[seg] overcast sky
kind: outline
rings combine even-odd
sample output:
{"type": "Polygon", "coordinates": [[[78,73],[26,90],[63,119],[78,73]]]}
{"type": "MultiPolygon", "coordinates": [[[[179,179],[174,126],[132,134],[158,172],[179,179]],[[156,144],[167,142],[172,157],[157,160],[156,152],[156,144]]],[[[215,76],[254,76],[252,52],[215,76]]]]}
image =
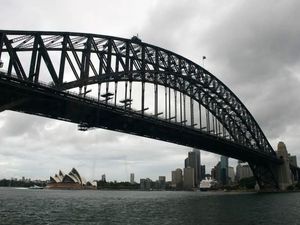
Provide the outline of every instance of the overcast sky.
{"type": "MultiPolygon", "coordinates": [[[[86,32],[130,38],[138,33],[143,41],[174,51],[200,64],[203,54],[207,57],[205,67],[219,78],[241,99],[260,125],[275,150],[280,139],[285,142],[289,152],[300,157],[300,114],[300,73],[300,38],[299,13],[300,1],[294,0],[283,1],[269,0],[261,1],[257,0],[249,1],[244,0],[222,1],[201,0],[197,1],[177,0],[112,0],[108,1],[98,0],[43,0],[29,0],[25,1],[9,0],[1,0],[0,29],[72,31],[86,32]]],[[[9,111],[0,112],[0,178],[24,177],[47,179],[60,169],[68,173],[74,166],[86,179],[100,179],[102,174],[106,174],[108,180],[129,180],[129,173],[134,172],[137,180],[142,177],[149,177],[155,181],[161,174],[170,179],[170,171],[178,167],[182,168],[184,159],[190,149],[185,147],[145,138],[99,129],[83,132],[76,131],[78,125],[9,111]]],[[[209,170],[219,159],[218,155],[202,151],[202,161],[209,170]]]]}

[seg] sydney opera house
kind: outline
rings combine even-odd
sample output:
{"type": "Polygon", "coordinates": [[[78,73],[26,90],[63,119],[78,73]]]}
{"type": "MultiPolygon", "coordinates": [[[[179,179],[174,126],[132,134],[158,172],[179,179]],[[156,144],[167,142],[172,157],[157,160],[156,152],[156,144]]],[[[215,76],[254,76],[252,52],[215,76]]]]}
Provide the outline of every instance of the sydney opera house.
{"type": "Polygon", "coordinates": [[[97,187],[97,183],[95,182],[86,182],[84,178],[80,176],[78,172],[74,167],[68,174],[64,174],[60,169],[59,173],[54,176],[51,176],[50,179],[49,183],[47,184],[47,188],[52,189],[70,189],[74,190],[87,189],[96,189],[97,187]]]}

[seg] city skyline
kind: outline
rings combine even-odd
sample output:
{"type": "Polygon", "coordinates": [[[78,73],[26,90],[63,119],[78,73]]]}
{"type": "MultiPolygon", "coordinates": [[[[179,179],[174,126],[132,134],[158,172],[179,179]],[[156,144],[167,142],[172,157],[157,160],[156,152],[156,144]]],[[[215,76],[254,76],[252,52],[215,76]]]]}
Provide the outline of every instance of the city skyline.
{"type": "MultiPolygon", "coordinates": [[[[260,3],[261,9],[256,8],[257,2],[245,2],[233,1],[229,4],[225,1],[217,5],[206,1],[190,3],[182,1],[175,4],[171,1],[133,1],[129,4],[113,1],[101,5],[101,1],[90,1],[97,7],[93,8],[74,4],[75,9],[69,11],[67,2],[51,1],[29,1],[25,3],[17,1],[3,1],[0,19],[1,29],[52,30],[75,31],[113,35],[129,38],[138,33],[143,41],[174,51],[202,65],[202,56],[206,56],[205,67],[232,89],[254,116],[274,148],[279,140],[284,140],[290,153],[299,157],[298,148],[300,142],[298,138],[300,132],[297,124],[300,120],[297,113],[300,108],[299,97],[299,67],[298,38],[299,29],[297,25],[299,15],[294,10],[299,3],[291,1],[290,4],[268,2],[260,3]],[[117,10],[117,17],[108,13],[110,8],[117,10]],[[74,16],[73,11],[82,11],[83,17],[74,16]],[[237,37],[237,32],[243,35],[237,37]]],[[[153,179],[164,174],[170,179],[169,171],[173,168],[183,168],[182,161],[190,148],[134,136],[98,129],[85,132],[77,132],[77,125],[13,112],[1,112],[0,117],[0,178],[30,176],[34,178],[47,177],[62,165],[62,171],[75,166],[89,178],[100,179],[101,174],[105,173],[117,180],[128,180],[130,172],[134,171],[137,180],[145,174],[153,179]]],[[[211,153],[203,152],[202,159],[207,166],[207,172],[215,165],[220,157],[211,153]]]]}
{"type": "MultiPolygon", "coordinates": [[[[95,180],[100,180],[115,181],[115,179],[111,178],[110,178],[109,174],[103,173],[101,173],[97,175],[97,178],[92,178],[95,180]],[[107,180],[107,176],[108,174],[108,178],[107,180]]],[[[137,181],[138,180],[135,176],[135,172],[134,171],[130,171],[128,178],[128,181],[127,179],[123,180],[119,180],[117,181],[121,181],[133,183],[137,181]]],[[[39,180],[42,178],[38,177],[34,177],[36,178],[22,176],[18,175],[20,176],[12,177],[1,177],[0,179],[24,179],[24,178],[32,180],[37,179],[35,180],[39,180]]],[[[200,161],[198,162],[201,163],[201,151],[198,149],[190,148],[190,152],[189,150],[187,153],[188,158],[191,152],[193,152],[198,151],[197,156],[199,156],[200,161]]],[[[158,175],[158,177],[163,176],[167,177],[169,179],[166,181],[170,181],[172,180],[172,176],[168,174],[171,172],[169,171],[165,174],[158,175]]],[[[183,159],[182,168],[191,167],[191,165],[190,164],[186,165],[186,162],[185,162],[187,158],[183,159]]],[[[141,174],[139,178],[150,177],[146,174],[141,174]]],[[[152,180],[153,180],[157,179],[154,177],[149,178],[152,180]]],[[[200,164],[200,166],[207,166],[204,164],[200,164]]],[[[47,179],[42,179],[45,180],[49,180],[49,176],[47,179]]],[[[199,183],[201,180],[199,176],[199,178],[199,183]]],[[[61,169],[57,169],[60,171],[61,171],[61,169]]],[[[213,165],[212,168],[214,167],[213,165]]]]}

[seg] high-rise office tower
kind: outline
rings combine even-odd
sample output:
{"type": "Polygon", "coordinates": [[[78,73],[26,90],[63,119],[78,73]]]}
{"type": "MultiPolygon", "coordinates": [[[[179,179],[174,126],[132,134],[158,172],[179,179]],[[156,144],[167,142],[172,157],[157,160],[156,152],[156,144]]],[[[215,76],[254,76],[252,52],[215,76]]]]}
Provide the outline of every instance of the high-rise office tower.
{"type": "Polygon", "coordinates": [[[228,183],[228,157],[224,156],[221,156],[220,167],[220,180],[223,185],[227,185],[228,183]]]}
{"type": "Polygon", "coordinates": [[[131,173],[130,176],[130,183],[133,184],[135,183],[134,178],[134,173],[131,173]]]}
{"type": "Polygon", "coordinates": [[[229,182],[232,183],[235,181],[235,177],[234,168],[230,166],[228,168],[228,174],[229,182]]]}
{"type": "Polygon", "coordinates": [[[197,172],[196,170],[197,176],[197,185],[199,185],[201,180],[202,180],[201,175],[201,154],[199,149],[195,149],[194,147],[193,152],[197,153],[196,154],[196,158],[197,172]]]}
{"type": "Polygon", "coordinates": [[[194,170],[195,172],[194,168],[188,167],[189,168],[184,168],[184,174],[183,185],[184,189],[188,189],[187,190],[191,189],[195,187],[194,174],[194,170]]]}
{"type": "Polygon", "coordinates": [[[201,165],[201,171],[200,169],[201,174],[200,179],[201,177],[200,181],[204,179],[205,179],[206,169],[205,170],[205,165],[201,165]]]}
{"type": "Polygon", "coordinates": [[[219,161],[216,166],[215,165],[213,169],[212,170],[212,174],[211,172],[212,179],[215,179],[218,183],[222,183],[221,180],[221,162],[219,161]]]}
{"type": "Polygon", "coordinates": [[[190,167],[189,166],[189,158],[187,157],[184,162],[184,168],[190,167]]]}
{"type": "Polygon", "coordinates": [[[188,168],[190,167],[191,168],[195,169],[194,170],[194,185],[197,186],[199,182],[198,175],[197,156],[197,152],[191,151],[193,152],[189,152],[188,154],[189,162],[189,167],[187,167],[188,168]]]}
{"type": "Polygon", "coordinates": [[[182,170],[179,168],[174,171],[172,171],[172,187],[177,189],[181,189],[183,184],[183,181],[182,170]]]}
{"type": "Polygon", "coordinates": [[[194,150],[188,153],[188,158],[185,159],[185,168],[189,168],[189,167],[194,169],[194,186],[198,186],[200,184],[201,178],[201,165],[200,154],[200,150],[196,149],[192,149],[194,150]]]}
{"type": "Polygon", "coordinates": [[[140,179],[140,189],[143,190],[150,190],[151,188],[151,183],[152,183],[151,179],[147,178],[145,179],[140,179]]]}
{"type": "Polygon", "coordinates": [[[250,177],[254,176],[253,175],[252,171],[249,165],[247,164],[249,163],[242,163],[238,162],[238,164],[236,168],[236,181],[239,181],[244,178],[250,177]]]}
{"type": "Polygon", "coordinates": [[[106,175],[104,173],[101,177],[101,181],[106,182],[106,175]]]}
{"type": "Polygon", "coordinates": [[[166,177],[164,176],[159,176],[158,183],[158,188],[161,189],[165,189],[166,187],[166,177]]]}

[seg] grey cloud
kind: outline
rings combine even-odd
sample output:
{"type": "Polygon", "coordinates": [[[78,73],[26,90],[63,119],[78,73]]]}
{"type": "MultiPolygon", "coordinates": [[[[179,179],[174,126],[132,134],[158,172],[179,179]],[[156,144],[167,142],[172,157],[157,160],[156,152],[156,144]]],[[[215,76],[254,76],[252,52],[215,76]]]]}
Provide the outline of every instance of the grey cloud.
{"type": "MultiPolygon", "coordinates": [[[[56,30],[78,31],[107,34],[126,37],[139,33],[142,40],[174,51],[198,63],[203,55],[207,55],[206,67],[229,86],[245,104],[261,126],[274,147],[282,138],[293,153],[297,153],[297,148],[300,144],[298,137],[300,133],[298,128],[300,104],[298,100],[300,94],[299,87],[299,38],[300,29],[298,25],[299,17],[297,11],[300,3],[293,1],[225,1],[212,2],[208,1],[142,1],[138,0],[124,3],[119,1],[92,1],[94,8],[73,2],[71,8],[68,1],[30,1],[23,4],[18,1],[5,1],[0,17],[1,29],[56,30]],[[83,12],[82,16],[77,16],[79,11],[83,12]],[[10,17],[11,13],[17,16],[10,17]],[[111,13],[113,8],[116,13],[111,13]]],[[[183,161],[189,148],[134,136],[98,129],[80,133],[74,124],[10,112],[0,113],[0,177],[15,176],[32,176],[46,178],[60,168],[66,172],[76,166],[82,174],[92,178],[100,178],[101,173],[106,173],[109,179],[124,180],[130,172],[136,172],[136,177],[147,176],[153,179],[159,175],[166,175],[170,179],[170,171],[183,165],[183,161]]],[[[215,164],[219,157],[213,154],[202,152],[202,159],[209,169],[215,164]]]]}
{"type": "Polygon", "coordinates": [[[290,129],[292,124],[299,124],[300,120],[299,114],[300,104],[298,100],[300,95],[299,83],[300,54],[298,50],[300,46],[299,38],[300,30],[298,23],[300,16],[297,10],[300,5],[299,1],[269,1],[233,1],[230,5],[224,2],[217,4],[210,3],[204,6],[206,14],[201,13],[203,8],[201,8],[203,1],[196,1],[192,3],[182,2],[175,4],[168,1],[160,7],[154,8],[160,13],[151,15],[149,19],[149,27],[145,27],[145,33],[150,40],[162,39],[165,46],[199,63],[202,55],[207,55],[207,69],[211,70],[220,79],[242,100],[261,126],[274,148],[280,139],[291,141],[290,146],[300,145],[296,137],[300,133],[290,129]],[[176,21],[176,25],[172,26],[173,22],[168,21],[176,21]],[[180,13],[177,8],[181,8],[180,13]]]}
{"type": "Polygon", "coordinates": [[[256,1],[244,1],[233,8],[230,15],[210,30],[206,39],[204,39],[209,46],[210,54],[220,62],[226,63],[226,69],[223,71],[229,75],[224,76],[225,81],[235,90],[257,119],[265,131],[270,139],[279,137],[281,133],[285,131],[288,124],[300,121],[298,114],[300,105],[297,100],[300,93],[299,88],[300,82],[287,69],[299,64],[300,53],[297,50],[300,46],[298,38],[300,31],[298,24],[300,17],[296,10],[300,5],[298,1],[289,1],[288,4],[281,2],[268,1],[263,3],[256,1]]]}

